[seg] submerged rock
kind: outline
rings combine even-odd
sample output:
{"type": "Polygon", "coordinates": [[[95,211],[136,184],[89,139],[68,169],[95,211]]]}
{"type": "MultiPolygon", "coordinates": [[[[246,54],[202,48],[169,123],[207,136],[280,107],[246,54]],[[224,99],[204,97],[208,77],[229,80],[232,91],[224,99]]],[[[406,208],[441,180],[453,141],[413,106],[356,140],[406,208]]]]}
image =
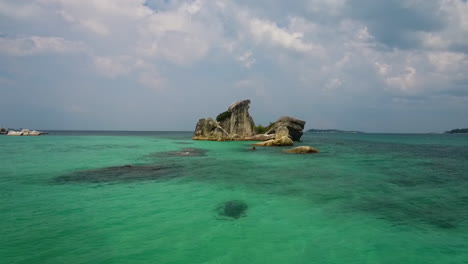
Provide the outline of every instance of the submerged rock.
{"type": "Polygon", "coordinates": [[[57,183],[94,183],[119,182],[149,180],[155,180],[172,178],[177,177],[182,175],[180,166],[147,165],[126,165],[122,166],[116,166],[75,172],[70,174],[57,177],[54,181],[57,183]]]}
{"type": "Polygon", "coordinates": [[[180,141],[182,142],[177,142],[174,144],[185,145],[189,145],[194,144],[190,142],[186,142],[180,141]]]}
{"type": "Polygon", "coordinates": [[[184,148],[184,149],[176,151],[160,152],[149,155],[153,157],[173,156],[189,157],[193,157],[206,156],[207,150],[203,149],[193,148],[184,148]]]}
{"type": "Polygon", "coordinates": [[[308,146],[299,146],[285,151],[288,153],[299,154],[314,153],[318,153],[320,152],[316,149],[312,147],[308,146]]]}
{"type": "Polygon", "coordinates": [[[186,148],[179,151],[167,152],[168,155],[179,156],[188,156],[192,157],[197,156],[206,156],[207,150],[194,148],[186,148]]]}
{"type": "Polygon", "coordinates": [[[351,205],[351,208],[374,214],[380,219],[384,219],[398,225],[418,225],[416,226],[426,225],[443,229],[455,229],[467,219],[465,214],[456,207],[457,205],[453,205],[449,203],[441,202],[436,199],[429,202],[427,199],[413,199],[409,202],[403,199],[393,199],[378,198],[362,201],[358,201],[351,205]]]}
{"type": "Polygon", "coordinates": [[[246,212],[248,208],[248,205],[244,202],[240,200],[231,200],[225,202],[215,209],[217,211],[219,216],[223,217],[227,217],[229,219],[239,219],[240,217],[244,217],[246,216],[246,212]]]}

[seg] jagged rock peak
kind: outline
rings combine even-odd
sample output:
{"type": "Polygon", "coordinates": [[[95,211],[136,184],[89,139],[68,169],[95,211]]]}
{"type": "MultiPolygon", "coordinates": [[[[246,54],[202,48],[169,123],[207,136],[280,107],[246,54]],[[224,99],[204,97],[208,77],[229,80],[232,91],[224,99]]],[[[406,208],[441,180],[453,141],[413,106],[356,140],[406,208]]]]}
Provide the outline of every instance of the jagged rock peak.
{"type": "Polygon", "coordinates": [[[249,99],[245,99],[247,100],[240,100],[231,104],[228,109],[228,111],[233,112],[241,108],[246,108],[248,109],[251,102],[249,99]]]}
{"type": "Polygon", "coordinates": [[[218,116],[216,121],[210,118],[206,119],[200,119],[196,127],[193,139],[198,140],[215,140],[219,141],[234,140],[246,140],[254,135],[254,131],[255,125],[253,120],[248,111],[249,109],[250,100],[241,100],[230,105],[227,111],[222,113],[218,116]]]}

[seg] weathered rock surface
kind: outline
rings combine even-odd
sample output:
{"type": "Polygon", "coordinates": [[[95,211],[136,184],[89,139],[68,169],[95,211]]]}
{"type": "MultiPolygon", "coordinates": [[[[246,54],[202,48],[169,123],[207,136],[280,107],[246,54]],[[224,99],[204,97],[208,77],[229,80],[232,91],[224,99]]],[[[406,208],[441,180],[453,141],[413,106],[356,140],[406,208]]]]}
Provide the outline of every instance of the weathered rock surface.
{"type": "Polygon", "coordinates": [[[195,140],[206,140],[219,141],[228,140],[230,137],[229,133],[214,120],[211,118],[203,118],[198,121],[193,138],[195,140]]]}
{"type": "Polygon", "coordinates": [[[275,132],[275,139],[279,139],[285,136],[288,137],[290,137],[288,128],[285,126],[281,126],[277,128],[275,132]]]}
{"type": "Polygon", "coordinates": [[[295,144],[289,136],[283,136],[282,138],[269,140],[266,141],[253,144],[253,146],[264,146],[268,147],[273,146],[291,146],[295,144]]]}
{"type": "Polygon", "coordinates": [[[12,130],[8,131],[8,134],[6,135],[13,136],[37,136],[41,135],[46,134],[46,133],[34,130],[30,131],[32,130],[27,129],[23,129],[20,131],[16,131],[12,130]]]}
{"type": "Polygon", "coordinates": [[[278,119],[271,128],[266,134],[276,134],[281,133],[282,137],[285,130],[284,129],[285,127],[288,131],[289,136],[291,137],[293,141],[299,141],[300,139],[303,134],[303,130],[306,122],[302,120],[293,117],[287,116],[283,116],[278,119]]]}
{"type": "Polygon", "coordinates": [[[254,135],[254,129],[255,125],[253,120],[249,113],[249,108],[250,100],[243,100],[234,103],[229,107],[225,115],[223,115],[221,120],[216,121],[211,118],[204,119],[204,117],[198,121],[193,138],[195,140],[212,140],[216,141],[237,140],[247,140],[254,135]]]}
{"type": "Polygon", "coordinates": [[[264,141],[268,140],[275,139],[275,134],[269,134],[271,135],[265,134],[258,134],[256,135],[255,135],[251,137],[246,138],[246,140],[253,141],[264,141]]]}
{"type": "Polygon", "coordinates": [[[21,136],[23,135],[21,131],[15,131],[12,130],[8,131],[7,135],[10,136],[21,136]]]}
{"type": "Polygon", "coordinates": [[[312,147],[308,146],[299,146],[294,148],[293,148],[286,151],[287,153],[300,154],[314,153],[318,153],[320,152],[316,149],[312,147]]]}
{"type": "Polygon", "coordinates": [[[229,119],[229,126],[226,126],[227,130],[230,135],[237,135],[241,137],[239,138],[244,138],[249,137],[254,135],[254,129],[255,125],[253,119],[250,115],[248,109],[249,111],[249,104],[252,102],[249,100],[244,100],[233,103],[227,110],[232,113],[229,119]]]}

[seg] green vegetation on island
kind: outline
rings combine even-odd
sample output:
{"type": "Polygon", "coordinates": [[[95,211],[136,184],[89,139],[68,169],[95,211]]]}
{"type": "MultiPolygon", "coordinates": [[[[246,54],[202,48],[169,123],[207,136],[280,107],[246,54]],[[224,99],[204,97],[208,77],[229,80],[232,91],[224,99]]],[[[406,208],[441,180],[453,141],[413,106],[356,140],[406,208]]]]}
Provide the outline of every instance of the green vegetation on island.
{"type": "Polygon", "coordinates": [[[216,121],[221,122],[225,120],[226,119],[231,117],[232,113],[231,111],[226,111],[222,113],[221,113],[216,117],[216,121]]]}
{"type": "Polygon", "coordinates": [[[460,129],[455,129],[448,131],[444,132],[446,133],[451,134],[468,134],[468,128],[464,128],[460,129]]]}
{"type": "Polygon", "coordinates": [[[334,129],[310,129],[305,132],[314,133],[363,133],[365,132],[355,131],[349,131],[334,129]]]}
{"type": "Polygon", "coordinates": [[[254,127],[254,130],[256,134],[264,134],[270,130],[275,123],[274,122],[270,122],[268,126],[266,126],[258,125],[254,127]]]}

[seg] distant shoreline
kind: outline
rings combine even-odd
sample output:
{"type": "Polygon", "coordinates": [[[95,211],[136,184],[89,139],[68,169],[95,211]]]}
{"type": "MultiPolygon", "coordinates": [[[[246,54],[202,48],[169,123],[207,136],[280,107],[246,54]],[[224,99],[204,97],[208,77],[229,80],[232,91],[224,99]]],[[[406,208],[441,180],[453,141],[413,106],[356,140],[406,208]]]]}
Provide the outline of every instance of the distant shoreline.
{"type": "Polygon", "coordinates": [[[356,131],[349,131],[334,129],[310,129],[305,132],[310,133],[351,133],[356,134],[360,133],[364,133],[366,132],[356,131]]]}
{"type": "Polygon", "coordinates": [[[455,129],[448,131],[444,132],[447,134],[468,134],[468,128],[464,128],[462,129],[455,129]]]}

